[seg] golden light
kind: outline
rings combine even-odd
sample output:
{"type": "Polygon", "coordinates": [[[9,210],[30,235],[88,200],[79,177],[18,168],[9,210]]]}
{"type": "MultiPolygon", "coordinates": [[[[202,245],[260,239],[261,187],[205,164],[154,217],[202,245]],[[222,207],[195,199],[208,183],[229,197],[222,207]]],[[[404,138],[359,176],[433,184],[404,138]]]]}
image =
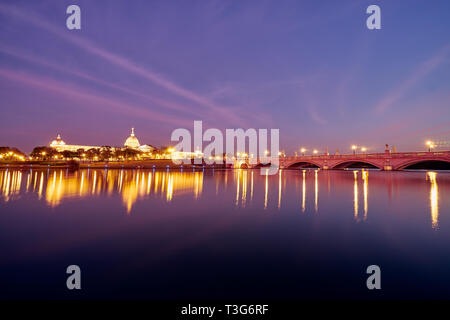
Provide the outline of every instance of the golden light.
{"type": "Polygon", "coordinates": [[[362,147],[361,150],[362,152],[366,152],[367,150],[367,148],[366,147],[362,147]]]}
{"type": "Polygon", "coordinates": [[[427,142],[426,140],[426,145],[430,146],[434,143],[432,141],[428,140],[427,142]]]}
{"type": "Polygon", "coordinates": [[[355,145],[353,145],[351,146],[352,150],[356,150],[357,148],[357,146],[355,145]]]}
{"type": "Polygon", "coordinates": [[[313,152],[315,154],[319,153],[318,152],[318,150],[314,149],[313,152]]]}
{"type": "Polygon", "coordinates": [[[267,150],[265,150],[265,155],[268,155],[269,153],[269,151],[267,150]]]}
{"type": "Polygon", "coordinates": [[[46,154],[46,152],[41,152],[41,153],[44,157],[46,154]]]}
{"type": "Polygon", "coordinates": [[[176,150],[175,149],[171,147],[172,148],[168,148],[168,152],[171,153],[172,153],[176,150]]]}
{"type": "Polygon", "coordinates": [[[305,153],[306,151],[306,149],[304,148],[302,148],[300,149],[301,153],[305,153]]]}

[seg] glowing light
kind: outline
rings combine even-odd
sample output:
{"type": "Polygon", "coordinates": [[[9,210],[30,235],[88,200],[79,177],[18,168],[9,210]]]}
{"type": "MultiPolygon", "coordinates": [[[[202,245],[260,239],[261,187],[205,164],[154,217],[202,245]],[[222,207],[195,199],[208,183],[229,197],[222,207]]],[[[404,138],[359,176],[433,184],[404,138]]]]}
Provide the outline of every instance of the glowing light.
{"type": "Polygon", "coordinates": [[[315,210],[317,213],[318,209],[318,193],[319,189],[318,180],[318,170],[315,170],[315,210]]]}
{"type": "Polygon", "coordinates": [[[279,173],[279,183],[278,190],[279,188],[278,203],[278,209],[282,208],[281,207],[281,203],[282,189],[282,171],[280,168],[279,173]]]}
{"type": "Polygon", "coordinates": [[[362,178],[364,183],[363,186],[364,204],[364,220],[368,219],[367,218],[368,206],[368,180],[369,172],[365,170],[363,170],[362,173],[362,178]]]}
{"type": "Polygon", "coordinates": [[[264,209],[267,209],[268,201],[268,169],[266,169],[265,176],[266,174],[265,185],[265,194],[264,209]]]}
{"type": "Polygon", "coordinates": [[[306,170],[302,170],[302,204],[302,212],[305,212],[306,206],[306,170]]]}
{"type": "Polygon", "coordinates": [[[437,174],[436,172],[427,172],[427,177],[428,177],[431,184],[430,191],[430,200],[431,216],[432,228],[436,229],[437,227],[438,229],[439,215],[439,208],[438,203],[439,201],[438,186],[436,178],[437,174]]]}
{"type": "Polygon", "coordinates": [[[318,150],[314,149],[313,152],[313,154],[317,154],[318,152],[318,150]]]}
{"type": "Polygon", "coordinates": [[[358,175],[358,171],[353,171],[354,179],[354,217],[356,221],[358,218],[358,183],[357,179],[358,175]]]}

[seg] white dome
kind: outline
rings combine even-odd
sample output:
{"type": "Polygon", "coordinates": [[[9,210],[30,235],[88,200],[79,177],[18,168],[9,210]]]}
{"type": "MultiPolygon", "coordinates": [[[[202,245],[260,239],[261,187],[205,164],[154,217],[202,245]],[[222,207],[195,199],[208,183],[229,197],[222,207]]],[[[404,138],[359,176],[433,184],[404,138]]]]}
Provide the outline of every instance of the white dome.
{"type": "Polygon", "coordinates": [[[56,139],[51,142],[50,145],[51,146],[62,146],[67,144],[61,139],[60,134],[58,134],[56,139]]]}
{"type": "Polygon", "coordinates": [[[131,134],[126,140],[124,144],[124,146],[129,148],[138,149],[140,146],[139,140],[135,136],[134,132],[134,128],[132,128],[131,134]]]}

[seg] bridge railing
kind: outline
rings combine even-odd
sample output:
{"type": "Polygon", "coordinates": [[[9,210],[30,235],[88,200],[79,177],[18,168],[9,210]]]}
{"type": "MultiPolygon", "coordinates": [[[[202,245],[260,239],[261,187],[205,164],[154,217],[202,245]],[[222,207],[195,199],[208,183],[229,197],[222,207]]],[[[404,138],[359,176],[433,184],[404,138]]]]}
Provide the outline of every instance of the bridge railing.
{"type": "MultiPolygon", "coordinates": [[[[282,162],[289,161],[287,162],[293,161],[334,160],[342,160],[349,159],[353,160],[358,159],[377,159],[381,158],[385,159],[388,158],[395,159],[402,158],[421,157],[425,158],[440,157],[450,157],[450,151],[438,151],[430,152],[424,151],[422,152],[402,152],[366,153],[349,154],[317,155],[308,155],[286,156],[280,156],[278,161],[282,162]]],[[[270,157],[260,157],[258,163],[272,163],[272,158],[270,157]]]]}
{"type": "Polygon", "coordinates": [[[434,156],[439,157],[446,156],[450,157],[450,151],[441,151],[429,152],[423,151],[425,152],[399,152],[391,153],[393,152],[377,153],[366,153],[330,155],[304,155],[281,157],[279,161],[304,160],[321,160],[325,159],[330,160],[337,159],[351,159],[384,158],[399,158],[422,157],[432,157],[434,156]]]}

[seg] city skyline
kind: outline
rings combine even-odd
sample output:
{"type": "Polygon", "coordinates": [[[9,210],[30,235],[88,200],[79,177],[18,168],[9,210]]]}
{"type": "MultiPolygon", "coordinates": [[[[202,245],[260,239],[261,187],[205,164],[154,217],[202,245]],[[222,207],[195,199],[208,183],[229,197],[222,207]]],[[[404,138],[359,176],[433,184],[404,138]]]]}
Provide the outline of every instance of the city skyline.
{"type": "Polygon", "coordinates": [[[82,14],[82,30],[69,31],[65,25],[67,1],[36,3],[16,1],[0,3],[0,14],[4,27],[0,31],[0,92],[3,104],[0,125],[0,145],[17,147],[28,154],[35,146],[44,145],[59,132],[72,143],[108,145],[115,141],[119,144],[132,126],[138,128],[141,139],[156,146],[169,145],[171,131],[181,127],[190,129],[194,120],[202,120],[206,128],[280,128],[280,148],[291,154],[303,147],[322,151],[349,153],[351,145],[363,145],[371,152],[383,151],[385,144],[395,145],[399,151],[426,150],[425,141],[431,139],[447,146],[450,110],[448,106],[450,81],[449,3],[443,1],[430,4],[414,0],[407,4],[378,1],[382,14],[382,30],[368,30],[365,25],[367,1],[315,2],[285,1],[281,4],[273,1],[251,2],[198,1],[191,3],[140,2],[116,3],[78,1],[82,14]]]}

